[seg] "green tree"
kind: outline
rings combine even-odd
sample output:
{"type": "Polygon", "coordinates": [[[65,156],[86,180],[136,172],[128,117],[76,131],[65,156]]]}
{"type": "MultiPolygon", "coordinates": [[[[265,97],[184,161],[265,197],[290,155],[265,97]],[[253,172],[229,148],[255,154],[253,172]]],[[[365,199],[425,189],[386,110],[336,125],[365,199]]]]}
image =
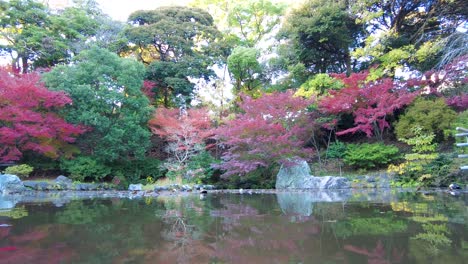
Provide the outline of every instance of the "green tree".
{"type": "Polygon", "coordinates": [[[265,37],[273,31],[280,23],[281,18],[287,6],[281,3],[274,3],[268,0],[242,0],[238,1],[218,0],[194,0],[191,5],[208,10],[213,16],[220,30],[225,34],[225,38],[231,43],[235,45],[240,45],[248,47],[255,47],[265,37]]]}
{"type": "Polygon", "coordinates": [[[356,62],[352,61],[350,51],[358,45],[362,31],[361,27],[355,22],[355,17],[350,14],[346,1],[342,1],[308,0],[302,5],[291,12],[282,28],[278,38],[286,41],[286,44],[293,53],[289,53],[290,57],[286,67],[292,65],[299,64],[303,64],[308,73],[346,72],[349,74],[354,70],[356,62]]]}
{"type": "Polygon", "coordinates": [[[146,125],[152,111],[147,98],[141,91],[145,70],[143,65],[133,60],[120,58],[115,54],[101,48],[93,48],[82,52],[74,59],[72,64],[67,66],[57,66],[51,72],[44,74],[43,78],[47,86],[53,90],[59,90],[67,92],[73,100],[73,104],[66,109],[66,117],[69,122],[85,125],[92,128],[79,139],[78,143],[85,155],[93,155],[102,162],[111,162],[145,157],[145,152],[149,145],[150,133],[146,125]]]}
{"type": "Polygon", "coordinates": [[[432,68],[436,63],[444,44],[440,39],[454,33],[456,28],[466,21],[468,12],[467,4],[462,0],[420,0],[416,1],[410,0],[386,0],[382,1],[370,0],[360,0],[353,3],[353,10],[359,14],[359,20],[369,28],[371,33],[365,41],[366,45],[357,51],[354,55],[366,58],[371,63],[379,63],[382,74],[393,75],[396,68],[404,66],[411,66],[423,71],[432,68]]]}
{"type": "Polygon", "coordinates": [[[181,94],[190,98],[194,85],[188,78],[203,78],[207,79],[214,73],[208,68],[219,61],[221,53],[218,48],[219,32],[214,25],[212,16],[202,9],[185,7],[163,7],[150,11],[136,11],[130,15],[129,20],[134,26],[127,29],[125,34],[134,47],[134,52],[139,60],[149,65],[147,78],[155,82],[165,106],[169,105],[170,96],[181,94]]]}
{"type": "Polygon", "coordinates": [[[0,1],[0,40],[0,44],[0,50],[11,56],[13,68],[20,69],[25,72],[38,67],[50,67],[60,63],[68,63],[72,57],[77,55],[82,49],[90,47],[91,43],[97,43],[105,47],[115,46],[121,38],[114,30],[112,39],[103,34],[110,25],[116,24],[108,16],[104,15],[98,7],[96,2],[92,0],[81,1],[75,0],[73,6],[53,12],[40,2],[31,0],[14,0],[10,1],[0,1]]]}
{"type": "Polygon", "coordinates": [[[12,66],[17,69],[21,69],[25,74],[28,70],[30,62],[37,58],[42,58],[48,56],[56,56],[57,51],[52,47],[56,47],[58,40],[52,35],[48,29],[51,24],[49,17],[49,10],[42,4],[36,1],[30,0],[14,0],[10,1],[0,1],[0,32],[1,36],[0,47],[0,51],[9,54],[12,60],[12,66]]]}
{"type": "Polygon", "coordinates": [[[406,113],[400,117],[399,121],[395,124],[395,131],[398,138],[409,138],[415,136],[413,128],[416,127],[420,127],[423,133],[432,133],[436,135],[435,139],[438,143],[451,134],[452,124],[456,118],[456,113],[447,106],[443,98],[435,99],[435,100],[419,98],[408,108],[406,113]]]}
{"type": "Polygon", "coordinates": [[[240,47],[236,47],[228,58],[227,61],[229,70],[232,75],[235,82],[235,87],[237,92],[244,90],[249,93],[252,93],[260,84],[260,77],[262,68],[258,60],[259,55],[260,55],[258,50],[254,48],[240,47]]]}

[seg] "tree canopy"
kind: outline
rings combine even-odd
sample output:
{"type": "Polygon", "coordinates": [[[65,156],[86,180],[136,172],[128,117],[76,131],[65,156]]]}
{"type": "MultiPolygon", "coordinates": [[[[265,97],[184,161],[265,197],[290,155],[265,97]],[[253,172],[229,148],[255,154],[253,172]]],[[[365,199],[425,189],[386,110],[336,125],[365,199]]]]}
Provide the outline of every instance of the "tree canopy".
{"type": "Polygon", "coordinates": [[[92,128],[89,132],[80,137],[79,142],[83,148],[83,152],[88,155],[94,155],[103,161],[108,162],[124,159],[131,159],[143,157],[149,145],[150,132],[146,125],[150,117],[152,109],[147,98],[141,90],[145,71],[142,64],[130,59],[120,58],[115,54],[101,48],[94,48],[82,52],[76,57],[71,65],[56,66],[52,71],[45,74],[43,78],[48,88],[57,91],[65,91],[74,102],[66,108],[66,119],[72,123],[85,125],[92,128]]]}

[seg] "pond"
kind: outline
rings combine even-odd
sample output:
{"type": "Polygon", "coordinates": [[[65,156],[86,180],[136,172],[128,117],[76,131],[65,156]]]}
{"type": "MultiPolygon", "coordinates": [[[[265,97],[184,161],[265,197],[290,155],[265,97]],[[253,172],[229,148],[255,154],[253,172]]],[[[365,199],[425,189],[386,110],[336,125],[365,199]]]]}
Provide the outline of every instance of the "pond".
{"type": "Polygon", "coordinates": [[[0,210],[0,263],[216,263],[371,263],[375,264],[396,263],[464,263],[468,257],[468,221],[467,193],[454,196],[444,192],[423,193],[399,192],[382,194],[379,190],[375,196],[354,192],[349,194],[286,192],[274,194],[238,194],[212,193],[202,196],[198,194],[152,197],[135,199],[115,198],[72,199],[64,203],[56,202],[18,202],[13,209],[0,210]]]}

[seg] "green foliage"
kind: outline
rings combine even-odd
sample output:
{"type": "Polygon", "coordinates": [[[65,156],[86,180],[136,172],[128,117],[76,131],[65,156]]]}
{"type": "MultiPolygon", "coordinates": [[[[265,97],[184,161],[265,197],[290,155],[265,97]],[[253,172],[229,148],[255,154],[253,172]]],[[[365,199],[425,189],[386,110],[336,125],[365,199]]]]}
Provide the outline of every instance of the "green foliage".
{"type": "Polygon", "coordinates": [[[220,163],[220,160],[215,159],[210,153],[204,150],[194,156],[190,159],[187,165],[187,171],[185,174],[191,178],[190,181],[198,183],[203,183],[205,184],[210,183],[214,183],[214,177],[216,170],[212,165],[215,164],[220,163]],[[192,173],[187,173],[190,171],[192,173]]]}
{"type": "Polygon", "coordinates": [[[389,216],[384,217],[362,218],[352,218],[348,220],[337,223],[335,231],[337,236],[341,238],[346,238],[351,236],[360,235],[370,235],[383,236],[395,233],[403,232],[407,230],[408,226],[406,222],[399,220],[394,219],[396,218],[389,216]]]}
{"type": "Polygon", "coordinates": [[[373,144],[366,143],[362,144],[349,144],[345,153],[344,162],[348,165],[352,166],[356,168],[369,169],[381,167],[390,163],[398,159],[399,155],[399,149],[394,146],[385,145],[382,143],[375,143],[373,144]]]}
{"type": "Polygon", "coordinates": [[[5,174],[10,174],[15,175],[21,178],[27,178],[34,169],[33,167],[26,164],[22,164],[20,165],[16,165],[7,167],[3,172],[5,174]]]}
{"type": "Polygon", "coordinates": [[[13,0],[11,1],[0,1],[0,29],[3,41],[0,45],[0,50],[11,55],[13,66],[26,72],[38,67],[50,67],[62,63],[67,63],[83,49],[93,43],[108,47],[117,46],[120,38],[118,32],[113,32],[112,37],[106,36],[110,27],[118,23],[112,20],[101,12],[95,1],[74,1],[73,5],[56,12],[50,9],[40,1],[28,0],[13,0]]]}
{"type": "Polygon", "coordinates": [[[121,179],[125,179],[131,183],[136,183],[140,182],[145,181],[150,178],[155,181],[165,175],[166,170],[162,168],[162,163],[160,160],[148,157],[143,159],[135,160],[129,160],[110,165],[112,169],[112,174],[120,177],[121,179]]]}
{"type": "Polygon", "coordinates": [[[338,90],[344,87],[344,84],[340,81],[336,79],[331,77],[327,74],[320,73],[315,75],[300,86],[298,90],[295,95],[304,97],[309,98],[313,96],[328,95],[328,90],[338,90]]]}
{"type": "Polygon", "coordinates": [[[401,116],[395,127],[396,134],[398,138],[409,138],[415,135],[411,127],[419,126],[424,133],[435,133],[435,141],[439,142],[445,139],[451,134],[452,124],[455,120],[457,114],[447,106],[443,98],[436,99],[434,100],[419,98],[411,105],[403,116],[401,116]]]}
{"type": "Polygon", "coordinates": [[[257,60],[260,54],[258,50],[254,48],[240,47],[236,47],[228,58],[227,60],[228,66],[230,72],[234,78],[235,82],[235,86],[238,92],[244,89],[248,92],[253,90],[259,86],[260,84],[259,78],[262,70],[260,64],[257,60]]]}
{"type": "Polygon", "coordinates": [[[171,99],[180,94],[186,97],[188,102],[192,94],[194,85],[190,82],[188,78],[202,78],[206,80],[215,73],[208,68],[217,62],[220,62],[224,51],[219,42],[220,34],[213,23],[213,19],[209,13],[199,8],[176,6],[162,7],[153,10],[142,10],[134,12],[129,16],[129,22],[134,25],[126,29],[125,34],[129,41],[136,45],[129,45],[136,58],[149,66],[146,78],[158,84],[156,99],[161,100],[166,108],[171,104],[171,99]]]}
{"type": "Polygon", "coordinates": [[[221,182],[221,187],[232,189],[237,189],[241,188],[246,189],[274,189],[276,181],[276,174],[278,173],[279,167],[278,165],[273,165],[267,168],[260,167],[253,171],[241,176],[235,175],[229,177],[225,182],[221,182]]]}
{"type": "Polygon", "coordinates": [[[439,224],[427,223],[422,225],[424,232],[418,234],[410,238],[412,239],[419,240],[424,242],[428,248],[427,247],[427,252],[432,255],[436,255],[443,249],[448,247],[453,242],[446,236],[450,234],[446,224],[439,224]]]}
{"type": "Polygon", "coordinates": [[[66,66],[58,66],[48,73],[44,74],[43,79],[48,87],[53,90],[65,91],[73,100],[73,104],[69,105],[64,111],[67,121],[76,124],[83,124],[91,129],[78,139],[77,143],[85,155],[94,155],[102,164],[122,160],[143,158],[150,143],[149,139],[150,135],[147,125],[152,109],[149,104],[148,98],[141,91],[145,70],[143,64],[130,59],[124,59],[104,49],[98,48],[94,48],[82,52],[75,58],[73,64],[66,66]]]}
{"type": "Polygon", "coordinates": [[[413,182],[426,185],[431,183],[435,180],[440,181],[440,177],[448,174],[452,160],[452,159],[445,155],[438,155],[436,152],[437,144],[433,142],[435,135],[433,134],[425,134],[420,127],[413,127],[411,131],[414,136],[406,139],[398,139],[412,146],[413,153],[406,154],[404,158],[406,161],[400,165],[394,166],[393,165],[389,166],[389,170],[397,173],[399,177],[399,181],[404,183],[413,182]]]}
{"type": "MultiPolygon", "coordinates": [[[[458,127],[468,128],[468,110],[466,110],[458,114],[455,120],[452,125],[451,132],[452,130],[452,136],[454,136],[457,142],[466,142],[466,138],[464,137],[455,137],[455,134],[460,133],[462,132],[455,129],[458,127]]],[[[459,151],[466,151],[466,148],[458,148],[459,151]]]]}
{"type": "Polygon", "coordinates": [[[241,45],[251,47],[258,45],[259,41],[272,32],[279,23],[286,6],[276,1],[264,0],[240,0],[236,1],[222,0],[193,0],[192,5],[206,10],[212,14],[216,25],[225,35],[225,39],[234,46],[241,45]]]}
{"type": "Polygon", "coordinates": [[[278,38],[290,40],[284,43],[295,53],[288,65],[293,65],[299,62],[303,63],[310,73],[343,72],[351,73],[352,69],[351,57],[349,51],[358,44],[358,40],[362,39],[360,36],[363,28],[356,24],[356,19],[347,12],[347,7],[344,1],[308,0],[290,13],[280,32],[278,38]]]}
{"type": "Polygon", "coordinates": [[[347,148],[346,144],[340,141],[336,141],[332,143],[331,143],[328,148],[326,152],[326,157],[328,158],[332,158],[341,159],[345,157],[345,155],[347,148]]]}
{"type": "Polygon", "coordinates": [[[99,162],[96,157],[88,156],[81,156],[71,160],[61,160],[60,167],[62,170],[69,174],[69,177],[75,181],[83,181],[88,180],[93,181],[97,181],[101,180],[107,176],[111,174],[111,168],[99,162]]]}

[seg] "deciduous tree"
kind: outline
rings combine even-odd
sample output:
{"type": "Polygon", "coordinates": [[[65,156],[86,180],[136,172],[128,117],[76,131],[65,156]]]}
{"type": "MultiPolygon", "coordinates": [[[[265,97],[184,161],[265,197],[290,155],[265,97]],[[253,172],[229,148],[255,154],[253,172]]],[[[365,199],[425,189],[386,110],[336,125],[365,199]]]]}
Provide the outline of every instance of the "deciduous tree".
{"type": "Polygon", "coordinates": [[[56,112],[67,105],[72,104],[72,100],[63,92],[54,92],[47,89],[40,81],[40,76],[35,73],[21,75],[17,75],[0,68],[0,161],[4,162],[20,160],[24,152],[30,151],[42,154],[51,158],[56,158],[62,155],[71,155],[72,151],[72,146],[68,143],[73,143],[76,137],[85,131],[84,127],[68,123],[61,117],[56,112]]]}
{"type": "Polygon", "coordinates": [[[152,132],[167,141],[168,145],[166,149],[171,159],[181,165],[185,165],[187,161],[201,150],[202,150],[205,140],[212,135],[211,125],[211,121],[207,111],[204,109],[170,109],[161,107],[156,110],[151,120],[149,120],[149,126],[152,132]]]}
{"type": "Polygon", "coordinates": [[[406,89],[389,78],[385,78],[372,81],[367,81],[368,72],[362,72],[360,73],[355,73],[348,77],[342,74],[334,75],[344,83],[345,87],[337,91],[330,91],[330,96],[323,98],[319,103],[320,110],[328,114],[352,114],[354,117],[354,126],[338,132],[335,134],[342,135],[350,133],[363,132],[369,137],[375,135],[382,138],[384,130],[390,127],[388,117],[392,116],[395,111],[411,103],[417,94],[410,92],[406,89]]]}
{"type": "Polygon", "coordinates": [[[227,149],[222,157],[224,161],[219,167],[226,171],[225,176],[237,174],[241,175],[254,170],[259,167],[267,167],[276,162],[281,163],[288,162],[288,158],[302,157],[307,158],[310,153],[310,149],[304,148],[309,136],[309,131],[313,125],[313,120],[310,120],[306,109],[312,102],[312,100],[294,96],[292,91],[281,93],[266,94],[257,99],[253,99],[247,96],[243,96],[239,107],[243,113],[237,115],[235,119],[228,121],[216,130],[217,137],[227,149]]]}

